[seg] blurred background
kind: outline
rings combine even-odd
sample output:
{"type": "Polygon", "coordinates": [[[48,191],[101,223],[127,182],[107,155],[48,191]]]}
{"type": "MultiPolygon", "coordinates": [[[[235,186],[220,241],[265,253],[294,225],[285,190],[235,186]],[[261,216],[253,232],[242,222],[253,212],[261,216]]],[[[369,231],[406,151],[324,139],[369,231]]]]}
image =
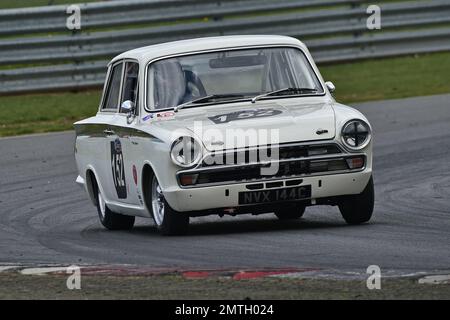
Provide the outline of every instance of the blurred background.
{"type": "Polygon", "coordinates": [[[74,121],[96,114],[97,109],[109,59],[122,52],[134,48],[169,41],[199,37],[236,34],[280,34],[292,36],[304,41],[309,48],[325,80],[333,81],[337,88],[336,97],[339,102],[346,103],[438,94],[450,92],[450,0],[410,1],[314,0],[170,0],[92,1],[76,4],[67,0],[0,0],[0,136],[53,131],[70,130],[74,121]],[[374,18],[373,4],[380,8],[380,29],[367,28],[374,18]],[[80,13],[80,28],[73,28],[77,7],[80,13]]]}

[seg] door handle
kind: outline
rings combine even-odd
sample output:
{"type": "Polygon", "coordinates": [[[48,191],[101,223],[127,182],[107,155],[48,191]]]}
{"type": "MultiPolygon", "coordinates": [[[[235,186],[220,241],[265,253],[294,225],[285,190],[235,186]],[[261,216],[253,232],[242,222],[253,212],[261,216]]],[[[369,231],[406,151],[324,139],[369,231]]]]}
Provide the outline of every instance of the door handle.
{"type": "Polygon", "coordinates": [[[114,131],[109,129],[106,129],[102,132],[106,135],[113,135],[116,133],[114,131]]]}

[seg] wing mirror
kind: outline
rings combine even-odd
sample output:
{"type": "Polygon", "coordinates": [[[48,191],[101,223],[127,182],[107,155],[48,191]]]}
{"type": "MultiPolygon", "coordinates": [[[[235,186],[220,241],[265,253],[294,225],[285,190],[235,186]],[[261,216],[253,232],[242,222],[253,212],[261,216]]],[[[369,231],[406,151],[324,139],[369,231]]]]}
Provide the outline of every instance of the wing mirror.
{"type": "Polygon", "coordinates": [[[121,108],[123,110],[127,110],[127,112],[131,112],[134,111],[135,107],[135,105],[132,101],[128,100],[127,100],[122,103],[121,108]]]}
{"type": "Polygon", "coordinates": [[[129,100],[127,100],[123,102],[121,106],[121,110],[126,110],[127,116],[127,122],[130,123],[134,119],[135,115],[135,103],[129,100]]]}
{"type": "Polygon", "coordinates": [[[325,82],[325,84],[330,93],[334,93],[336,89],[335,85],[330,81],[326,81],[328,82],[325,82]]]}

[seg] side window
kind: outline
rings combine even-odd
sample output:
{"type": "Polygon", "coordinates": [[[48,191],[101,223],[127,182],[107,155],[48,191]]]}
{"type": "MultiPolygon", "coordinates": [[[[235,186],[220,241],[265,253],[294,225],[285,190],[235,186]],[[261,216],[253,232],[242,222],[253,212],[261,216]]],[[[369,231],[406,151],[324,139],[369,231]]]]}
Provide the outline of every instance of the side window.
{"type": "MultiPolygon", "coordinates": [[[[130,101],[137,105],[138,91],[138,80],[139,64],[135,62],[126,62],[125,67],[125,72],[122,92],[121,105],[125,101],[129,100],[130,101]]],[[[121,109],[120,112],[125,113],[128,111],[121,109]]]]}
{"type": "Polygon", "coordinates": [[[107,91],[105,97],[105,101],[102,108],[103,109],[117,110],[118,106],[121,80],[123,63],[119,63],[112,68],[108,86],[107,91]]]}

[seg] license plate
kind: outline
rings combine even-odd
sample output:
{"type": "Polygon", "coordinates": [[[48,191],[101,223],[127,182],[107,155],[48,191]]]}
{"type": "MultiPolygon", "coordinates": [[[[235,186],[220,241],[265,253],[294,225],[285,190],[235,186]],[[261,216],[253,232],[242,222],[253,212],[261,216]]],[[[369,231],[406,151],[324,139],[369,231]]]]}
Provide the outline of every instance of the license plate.
{"type": "Polygon", "coordinates": [[[267,203],[284,201],[288,201],[306,199],[311,197],[311,185],[307,185],[303,186],[269,190],[265,190],[245,192],[240,192],[238,196],[239,196],[239,205],[252,204],[267,203]]]}

